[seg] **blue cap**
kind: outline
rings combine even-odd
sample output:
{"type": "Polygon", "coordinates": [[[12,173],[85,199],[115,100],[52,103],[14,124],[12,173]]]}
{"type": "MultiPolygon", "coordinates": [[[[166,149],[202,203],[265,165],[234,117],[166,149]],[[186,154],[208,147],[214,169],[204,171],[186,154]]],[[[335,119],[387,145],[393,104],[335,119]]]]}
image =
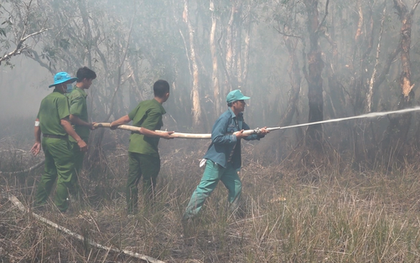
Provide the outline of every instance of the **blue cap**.
{"type": "Polygon", "coordinates": [[[77,78],[73,78],[66,72],[58,72],[54,77],[54,84],[49,85],[50,89],[53,86],[64,83],[68,81],[74,82],[78,79],[77,78]]]}
{"type": "Polygon", "coordinates": [[[226,100],[228,104],[229,103],[230,103],[241,100],[246,100],[250,99],[250,97],[244,96],[240,90],[238,89],[237,89],[228,93],[226,100]]]}

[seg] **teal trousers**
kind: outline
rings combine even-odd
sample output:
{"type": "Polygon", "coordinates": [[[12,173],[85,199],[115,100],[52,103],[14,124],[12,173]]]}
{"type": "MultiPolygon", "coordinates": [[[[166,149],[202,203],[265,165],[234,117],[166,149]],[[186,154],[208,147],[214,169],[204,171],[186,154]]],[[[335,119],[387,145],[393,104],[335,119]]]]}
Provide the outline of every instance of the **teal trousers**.
{"type": "Polygon", "coordinates": [[[144,199],[146,203],[150,201],[153,197],[156,184],[156,180],[160,170],[160,157],[131,152],[129,152],[129,170],[127,183],[126,188],[126,192],[127,210],[129,214],[137,213],[138,207],[138,184],[142,176],[143,186],[143,191],[144,199]]]}
{"type": "Polygon", "coordinates": [[[55,182],[56,184],[54,203],[60,211],[65,212],[68,207],[67,199],[69,190],[72,190],[73,186],[74,165],[73,154],[71,144],[67,139],[51,138],[46,138],[44,137],[42,141],[42,146],[45,156],[44,172],[38,185],[35,200],[35,206],[39,206],[44,204],[48,198],[55,182]]]}
{"type": "Polygon", "coordinates": [[[194,191],[184,214],[183,219],[186,220],[193,217],[198,214],[202,207],[207,197],[213,192],[217,185],[220,180],[224,184],[228,191],[228,201],[231,205],[231,209],[237,207],[242,188],[242,184],[238,175],[237,170],[229,166],[225,168],[217,164],[210,160],[207,160],[205,169],[201,180],[195,191],[194,191]]]}

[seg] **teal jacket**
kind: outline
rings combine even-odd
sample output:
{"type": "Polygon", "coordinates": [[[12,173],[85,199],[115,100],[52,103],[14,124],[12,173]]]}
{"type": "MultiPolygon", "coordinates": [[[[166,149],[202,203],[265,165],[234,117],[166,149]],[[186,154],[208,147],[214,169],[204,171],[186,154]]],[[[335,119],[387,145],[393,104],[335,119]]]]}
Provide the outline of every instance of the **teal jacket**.
{"type": "MultiPolygon", "coordinates": [[[[229,163],[234,169],[239,170],[241,166],[241,139],[238,139],[233,133],[237,131],[250,129],[243,119],[243,115],[241,112],[237,117],[229,107],[216,121],[212,129],[212,135],[211,137],[212,141],[204,157],[220,165],[225,168],[226,168],[229,163]]],[[[259,138],[264,137],[257,134],[252,134],[244,138],[246,140],[259,140],[259,138]]]]}

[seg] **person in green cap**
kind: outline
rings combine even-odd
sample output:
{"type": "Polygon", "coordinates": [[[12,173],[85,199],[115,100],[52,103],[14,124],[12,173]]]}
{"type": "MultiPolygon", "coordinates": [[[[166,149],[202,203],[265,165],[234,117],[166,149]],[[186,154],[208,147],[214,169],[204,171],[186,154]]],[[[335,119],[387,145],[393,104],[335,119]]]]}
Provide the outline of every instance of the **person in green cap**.
{"type": "Polygon", "coordinates": [[[269,131],[265,128],[260,129],[258,133],[246,135],[242,132],[251,128],[244,122],[243,113],[246,104],[245,101],[251,98],[244,96],[240,90],[234,90],[228,94],[226,99],[228,108],[217,120],[212,129],[211,137],[212,141],[203,159],[206,165],[201,181],[193,193],[185,212],[183,216],[183,223],[197,215],[201,209],[206,199],[213,191],[220,180],[228,190],[228,201],[233,212],[238,206],[238,200],[240,196],[242,188],[242,184],[238,174],[241,167],[241,139],[250,140],[258,140],[266,135],[269,131]]]}
{"type": "Polygon", "coordinates": [[[32,154],[36,155],[43,149],[45,156],[44,172],[38,185],[35,200],[35,208],[41,207],[46,201],[56,180],[56,189],[54,203],[61,212],[66,212],[68,208],[68,191],[73,187],[72,183],[74,172],[74,165],[72,148],[68,138],[68,134],[76,141],[81,151],[87,151],[87,145],[76,132],[71,125],[69,118],[70,115],[68,99],[64,94],[69,86],[76,81],[76,78],[72,78],[67,72],[60,72],[55,75],[53,84],[48,87],[55,87],[54,91],[43,99],[35,122],[34,135],[35,133],[35,143],[31,149],[32,154]],[[41,134],[42,132],[43,138],[41,144],[41,134]]]}
{"type": "Polygon", "coordinates": [[[158,151],[158,145],[160,137],[167,139],[171,139],[172,132],[164,132],[162,133],[154,132],[163,126],[162,117],[166,112],[162,105],[169,97],[169,85],[167,81],[163,80],[158,80],[153,84],[154,97],[153,99],[140,102],[137,107],[128,114],[115,121],[110,124],[110,129],[116,129],[118,126],[132,121],[134,126],[140,127],[138,133],[131,133],[128,152],[129,164],[128,178],[126,188],[127,211],[129,215],[137,213],[138,207],[138,184],[142,175],[143,177],[143,193],[146,203],[153,198],[155,189],[156,181],[160,168],[160,157],[158,151]]]}
{"type": "MultiPolygon", "coordinates": [[[[88,90],[92,84],[92,82],[96,77],[96,73],[92,70],[86,67],[83,67],[78,69],[76,74],[77,80],[72,90],[67,90],[68,94],[70,109],[70,120],[73,125],[76,132],[82,139],[83,141],[88,142],[89,138],[90,130],[94,130],[94,122],[90,123],[88,119],[88,115],[86,99],[87,95],[85,90],[88,90]]],[[[85,152],[80,150],[76,141],[72,138],[70,138],[70,142],[72,142],[73,146],[74,162],[76,174],[75,173],[74,180],[76,186],[77,184],[77,179],[83,166],[83,161],[85,152]]]]}

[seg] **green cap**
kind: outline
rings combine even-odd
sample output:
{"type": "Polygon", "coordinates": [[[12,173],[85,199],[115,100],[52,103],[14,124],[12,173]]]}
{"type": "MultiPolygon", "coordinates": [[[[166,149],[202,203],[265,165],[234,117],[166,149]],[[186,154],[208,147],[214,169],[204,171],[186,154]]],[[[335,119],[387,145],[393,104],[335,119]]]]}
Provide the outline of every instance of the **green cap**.
{"type": "Polygon", "coordinates": [[[250,97],[244,96],[240,90],[238,89],[237,89],[228,93],[226,100],[228,104],[229,103],[230,103],[241,100],[246,100],[250,99],[250,97]]]}

